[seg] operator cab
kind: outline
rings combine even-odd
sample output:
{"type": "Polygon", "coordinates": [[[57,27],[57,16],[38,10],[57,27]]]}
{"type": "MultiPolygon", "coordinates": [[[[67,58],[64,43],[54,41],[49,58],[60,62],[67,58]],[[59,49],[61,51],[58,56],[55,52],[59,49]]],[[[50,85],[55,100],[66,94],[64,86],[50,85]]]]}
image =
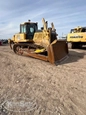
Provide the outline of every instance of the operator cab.
{"type": "Polygon", "coordinates": [[[79,28],[71,29],[70,33],[75,33],[82,32],[86,32],[86,27],[77,27],[79,28]]]}
{"type": "Polygon", "coordinates": [[[37,23],[33,23],[29,21],[30,22],[26,22],[22,24],[20,24],[20,33],[25,33],[26,35],[26,39],[33,39],[34,35],[34,33],[38,30],[38,26],[37,23]]]}

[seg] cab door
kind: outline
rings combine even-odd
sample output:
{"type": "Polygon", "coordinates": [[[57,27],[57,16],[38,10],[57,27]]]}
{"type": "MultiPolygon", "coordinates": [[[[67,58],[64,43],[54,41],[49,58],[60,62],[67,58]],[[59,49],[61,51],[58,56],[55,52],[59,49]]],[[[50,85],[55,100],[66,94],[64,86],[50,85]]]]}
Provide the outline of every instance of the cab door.
{"type": "Polygon", "coordinates": [[[26,28],[26,39],[33,39],[35,31],[37,31],[35,29],[35,25],[31,24],[28,24],[26,28]]]}

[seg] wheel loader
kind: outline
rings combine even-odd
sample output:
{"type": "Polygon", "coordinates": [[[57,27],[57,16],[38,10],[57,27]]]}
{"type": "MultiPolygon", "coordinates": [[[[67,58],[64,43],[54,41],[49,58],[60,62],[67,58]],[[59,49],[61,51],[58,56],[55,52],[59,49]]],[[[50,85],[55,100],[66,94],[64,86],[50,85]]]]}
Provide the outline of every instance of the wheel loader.
{"type": "Polygon", "coordinates": [[[43,26],[39,31],[38,27],[38,23],[33,22],[32,23],[29,19],[28,22],[23,22],[25,23],[20,24],[20,32],[16,34],[11,38],[13,39],[9,39],[10,46],[16,54],[27,56],[33,57],[39,59],[46,61],[48,61],[53,64],[59,64],[57,63],[61,62],[67,58],[68,58],[68,47],[66,41],[63,41],[57,40],[57,35],[56,30],[53,23],[51,23],[51,27],[48,27],[48,23],[44,18],[42,19],[43,25],[43,26]]]}
{"type": "Polygon", "coordinates": [[[79,48],[83,46],[84,45],[86,45],[86,27],[81,27],[79,26],[77,27],[73,29],[72,28],[69,34],[68,32],[67,38],[67,42],[70,43],[70,48],[74,49],[75,48],[79,48]]]}

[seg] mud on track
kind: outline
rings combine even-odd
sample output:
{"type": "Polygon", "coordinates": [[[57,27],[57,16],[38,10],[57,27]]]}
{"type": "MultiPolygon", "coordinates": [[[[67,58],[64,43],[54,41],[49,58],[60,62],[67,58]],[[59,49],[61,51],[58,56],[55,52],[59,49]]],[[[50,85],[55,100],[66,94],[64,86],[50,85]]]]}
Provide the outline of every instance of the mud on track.
{"type": "Polygon", "coordinates": [[[28,57],[24,57],[16,55],[9,47],[10,46],[0,46],[0,106],[0,114],[3,115],[14,115],[21,114],[19,113],[11,112],[8,110],[4,110],[2,107],[2,103],[7,100],[9,99],[16,98],[26,98],[35,100],[36,104],[36,108],[30,111],[25,113],[21,113],[22,114],[33,115],[86,115],[86,49],[83,49],[69,50],[69,59],[67,60],[63,63],[57,66],[51,65],[50,63],[46,62],[36,59],[28,57]]]}

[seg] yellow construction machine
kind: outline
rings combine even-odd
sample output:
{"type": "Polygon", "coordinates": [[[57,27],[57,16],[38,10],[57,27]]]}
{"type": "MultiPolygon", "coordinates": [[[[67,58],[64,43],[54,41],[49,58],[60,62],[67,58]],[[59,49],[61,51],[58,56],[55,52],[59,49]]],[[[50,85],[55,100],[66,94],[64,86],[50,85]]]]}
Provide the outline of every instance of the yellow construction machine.
{"type": "Polygon", "coordinates": [[[71,43],[71,47],[72,49],[77,48],[79,48],[83,46],[84,45],[86,45],[86,27],[81,27],[79,26],[77,27],[73,29],[72,28],[70,32],[67,36],[67,42],[70,43],[71,43]]]}
{"type": "Polygon", "coordinates": [[[55,24],[51,23],[51,27],[48,28],[48,23],[44,18],[42,19],[43,25],[43,26],[39,31],[38,27],[38,23],[31,22],[30,20],[27,22],[22,23],[24,24],[20,24],[20,33],[14,35],[12,39],[9,39],[10,46],[16,54],[29,56],[32,57],[46,61],[48,61],[53,64],[57,64],[67,58],[68,58],[68,47],[66,41],[63,41],[57,40],[57,35],[55,27],[54,29],[54,25],[55,24]]]}

